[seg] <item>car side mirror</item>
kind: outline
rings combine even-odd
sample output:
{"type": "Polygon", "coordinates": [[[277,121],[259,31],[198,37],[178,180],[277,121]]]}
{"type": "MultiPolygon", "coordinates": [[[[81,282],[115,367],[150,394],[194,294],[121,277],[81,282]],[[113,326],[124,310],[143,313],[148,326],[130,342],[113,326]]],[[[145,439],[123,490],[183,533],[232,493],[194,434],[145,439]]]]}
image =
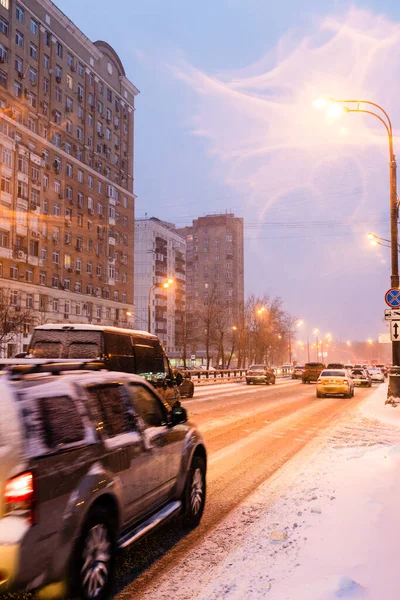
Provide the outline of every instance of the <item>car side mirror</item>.
{"type": "Polygon", "coordinates": [[[188,417],[186,409],[181,406],[180,403],[181,402],[177,402],[173,405],[171,413],[171,425],[174,426],[178,424],[183,423],[187,421],[188,417]]]}
{"type": "Polygon", "coordinates": [[[178,386],[182,385],[183,381],[183,377],[182,373],[178,372],[177,372],[175,376],[175,380],[178,386]]]}

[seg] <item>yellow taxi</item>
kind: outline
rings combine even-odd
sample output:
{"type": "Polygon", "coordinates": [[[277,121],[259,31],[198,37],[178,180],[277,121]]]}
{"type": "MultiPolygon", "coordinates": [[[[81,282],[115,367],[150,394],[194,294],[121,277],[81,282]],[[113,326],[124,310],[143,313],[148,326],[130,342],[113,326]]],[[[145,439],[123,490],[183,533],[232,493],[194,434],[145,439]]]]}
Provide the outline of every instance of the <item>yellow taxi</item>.
{"type": "Polygon", "coordinates": [[[350,398],[354,396],[354,384],[353,380],[346,369],[324,369],[321,373],[317,381],[316,390],[316,398],[323,398],[329,395],[342,395],[347,398],[350,398]]]}

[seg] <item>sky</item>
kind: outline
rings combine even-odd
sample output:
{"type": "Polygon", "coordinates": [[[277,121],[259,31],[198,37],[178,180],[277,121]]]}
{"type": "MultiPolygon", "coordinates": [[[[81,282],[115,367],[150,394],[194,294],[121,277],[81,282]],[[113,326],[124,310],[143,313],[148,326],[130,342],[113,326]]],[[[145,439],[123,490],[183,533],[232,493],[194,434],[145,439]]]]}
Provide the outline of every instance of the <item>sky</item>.
{"type": "Polygon", "coordinates": [[[371,231],[386,239],[389,234],[389,184],[387,136],[383,127],[373,116],[346,113],[334,121],[311,105],[315,97],[364,98],[383,105],[393,119],[395,151],[399,144],[400,107],[398,102],[400,51],[400,3],[396,0],[365,0],[355,3],[332,0],[203,0],[202,4],[183,0],[119,0],[114,6],[105,0],[56,0],[56,4],[92,41],[103,39],[112,45],[123,62],[128,77],[141,92],[136,101],[135,124],[135,168],[136,218],[155,216],[182,226],[207,213],[231,211],[245,219],[245,294],[281,296],[288,311],[305,322],[299,335],[300,339],[316,328],[341,340],[375,338],[387,330],[383,320],[385,291],[390,287],[390,249],[370,246],[366,234],[371,231]]]}

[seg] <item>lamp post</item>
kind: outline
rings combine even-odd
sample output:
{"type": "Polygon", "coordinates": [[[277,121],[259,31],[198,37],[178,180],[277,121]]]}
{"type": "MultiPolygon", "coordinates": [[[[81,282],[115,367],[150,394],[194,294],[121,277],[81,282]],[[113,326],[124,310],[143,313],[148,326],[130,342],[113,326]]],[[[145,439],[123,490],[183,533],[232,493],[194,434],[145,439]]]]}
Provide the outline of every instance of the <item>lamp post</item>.
{"type": "MultiPolygon", "coordinates": [[[[393,133],[392,124],[388,114],[380,105],[366,100],[355,99],[349,100],[341,100],[320,98],[314,101],[314,107],[321,109],[326,108],[329,116],[332,118],[338,117],[342,113],[361,113],[373,116],[381,122],[385,128],[388,136],[389,156],[389,182],[390,204],[390,238],[391,260],[391,288],[399,288],[398,240],[398,210],[397,187],[397,166],[393,146],[393,133]]],[[[390,372],[390,378],[387,403],[396,403],[396,400],[400,401],[400,341],[392,341],[392,368],[390,372]]]]}
{"type": "Polygon", "coordinates": [[[148,293],[148,332],[151,333],[151,295],[154,289],[158,287],[164,287],[162,288],[167,289],[174,283],[174,279],[169,279],[162,283],[156,283],[151,286],[148,293]]]}

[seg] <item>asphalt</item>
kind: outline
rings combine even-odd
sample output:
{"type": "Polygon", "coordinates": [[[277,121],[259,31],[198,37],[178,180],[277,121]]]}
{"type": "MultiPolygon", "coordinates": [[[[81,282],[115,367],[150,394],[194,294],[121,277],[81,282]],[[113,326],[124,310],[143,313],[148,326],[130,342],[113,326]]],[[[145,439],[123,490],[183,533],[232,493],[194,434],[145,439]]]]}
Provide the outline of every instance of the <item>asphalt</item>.
{"type": "Polygon", "coordinates": [[[353,399],[333,398],[317,400],[315,396],[315,385],[303,385],[298,381],[280,380],[273,386],[254,385],[250,386],[240,383],[210,386],[195,390],[195,397],[183,403],[189,413],[189,419],[199,427],[204,437],[208,452],[207,497],[206,509],[200,527],[189,533],[182,531],[176,522],[171,523],[149,538],[130,548],[120,556],[117,566],[117,581],[113,597],[122,600],[147,600],[157,598],[157,580],[182,560],[194,548],[235,508],[302,449],[319,433],[343,417],[375,389],[357,389],[353,399]]]}

